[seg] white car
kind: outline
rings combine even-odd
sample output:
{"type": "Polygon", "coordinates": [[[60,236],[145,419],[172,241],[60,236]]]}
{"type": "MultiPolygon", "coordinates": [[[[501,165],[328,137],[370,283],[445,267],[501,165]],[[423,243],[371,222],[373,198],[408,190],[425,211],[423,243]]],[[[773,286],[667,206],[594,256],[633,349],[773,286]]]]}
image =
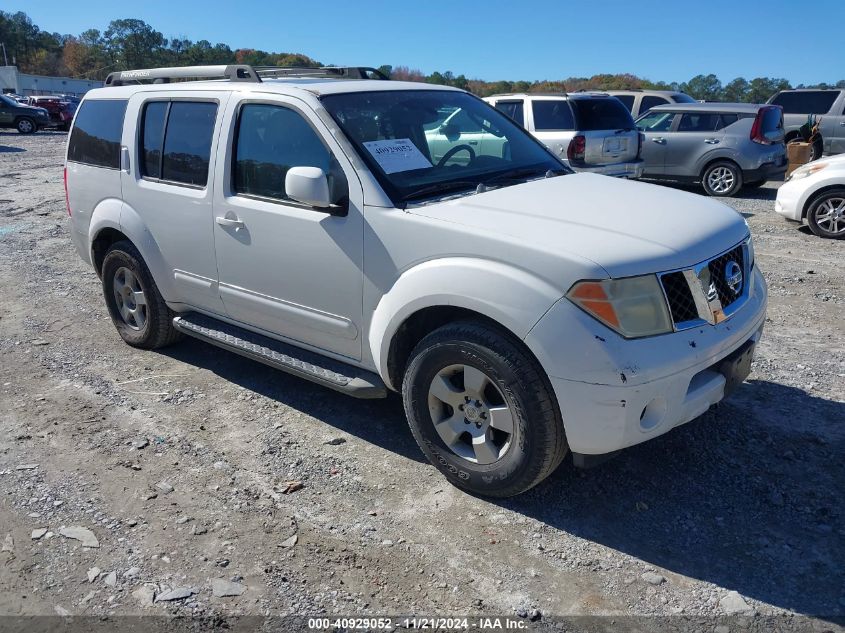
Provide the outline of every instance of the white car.
{"type": "Polygon", "coordinates": [[[815,235],[826,238],[845,239],[845,154],[809,163],[795,170],[778,190],[774,211],[790,220],[800,222],[806,219],[808,225],[815,235]]]}
{"type": "Polygon", "coordinates": [[[576,465],[586,465],[696,418],[744,381],[764,324],[767,293],[744,218],[721,203],[684,192],[592,174],[572,174],[552,153],[503,113],[464,91],[426,84],[370,80],[362,69],[253,69],[249,65],[130,71],[111,74],[104,88],[89,91],[79,107],[69,139],[65,173],[71,233],[79,253],[101,276],[106,304],[119,334],[129,345],[152,350],[189,335],[347,394],[371,399],[400,391],[413,435],[428,458],[453,484],[478,494],[506,496],[523,492],[550,474],[571,450],[576,465]],[[444,147],[433,127],[459,110],[479,130],[478,143],[444,147]],[[217,77],[215,81],[166,81],[217,77]]]}

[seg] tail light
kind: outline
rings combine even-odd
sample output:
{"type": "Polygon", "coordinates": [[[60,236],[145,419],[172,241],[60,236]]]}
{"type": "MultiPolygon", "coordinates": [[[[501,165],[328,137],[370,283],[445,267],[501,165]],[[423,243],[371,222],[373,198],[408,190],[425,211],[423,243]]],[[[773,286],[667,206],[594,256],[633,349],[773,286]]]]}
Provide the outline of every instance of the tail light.
{"type": "Polygon", "coordinates": [[[567,156],[570,161],[584,161],[585,157],[586,143],[586,138],[582,135],[576,135],[570,142],[567,151],[567,156]]]}
{"type": "Polygon", "coordinates": [[[72,215],[71,208],[69,202],[69,198],[67,180],[67,167],[64,167],[63,174],[64,187],[65,191],[66,205],[68,216],[71,217],[72,215]]]}
{"type": "Polygon", "coordinates": [[[765,136],[765,130],[763,129],[765,116],[769,111],[775,108],[771,106],[759,108],[752,126],[750,134],[750,140],[756,143],[767,145],[773,144],[773,141],[769,139],[765,136]]]}

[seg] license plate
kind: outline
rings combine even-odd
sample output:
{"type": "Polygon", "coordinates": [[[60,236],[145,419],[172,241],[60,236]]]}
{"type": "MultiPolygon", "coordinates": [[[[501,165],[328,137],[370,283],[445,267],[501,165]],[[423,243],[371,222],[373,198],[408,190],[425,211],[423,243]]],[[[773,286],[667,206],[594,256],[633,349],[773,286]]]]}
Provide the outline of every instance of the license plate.
{"type": "Polygon", "coordinates": [[[724,375],[726,382],[724,392],[726,396],[743,383],[750,373],[755,349],[755,342],[750,340],[719,363],[719,371],[724,375]]]}
{"type": "Polygon", "coordinates": [[[624,151],[627,147],[627,138],[621,138],[615,137],[606,139],[604,143],[604,151],[610,153],[614,153],[624,151]]]}

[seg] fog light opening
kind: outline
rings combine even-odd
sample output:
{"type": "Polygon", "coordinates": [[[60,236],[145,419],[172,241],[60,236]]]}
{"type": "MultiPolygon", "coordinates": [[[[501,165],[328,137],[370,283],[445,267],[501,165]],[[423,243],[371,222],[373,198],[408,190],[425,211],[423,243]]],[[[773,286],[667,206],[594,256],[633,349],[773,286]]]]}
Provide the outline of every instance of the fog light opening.
{"type": "Polygon", "coordinates": [[[643,431],[649,431],[655,428],[662,422],[665,417],[667,406],[666,401],[662,398],[658,397],[649,402],[643,409],[640,416],[640,426],[643,431]]]}

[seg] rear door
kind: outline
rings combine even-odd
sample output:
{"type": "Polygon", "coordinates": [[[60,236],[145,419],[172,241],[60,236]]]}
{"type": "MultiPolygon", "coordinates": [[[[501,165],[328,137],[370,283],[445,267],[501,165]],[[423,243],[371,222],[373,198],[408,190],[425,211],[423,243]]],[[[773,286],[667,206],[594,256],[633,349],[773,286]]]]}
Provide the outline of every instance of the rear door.
{"type": "Polygon", "coordinates": [[[567,99],[557,98],[531,98],[531,107],[528,113],[528,129],[539,140],[558,156],[565,159],[570,142],[575,135],[575,118],[567,99]]]}
{"type": "Polygon", "coordinates": [[[659,176],[665,173],[666,148],[668,143],[669,135],[676,114],[672,112],[658,112],[651,112],[639,118],[636,123],[639,129],[643,133],[644,137],[641,153],[641,157],[644,162],[644,176],[659,176]]]}
{"type": "MultiPolygon", "coordinates": [[[[666,176],[689,177],[698,177],[697,168],[699,160],[703,155],[720,147],[724,138],[724,124],[721,113],[715,112],[685,112],[680,114],[679,120],[674,131],[667,135],[667,140],[665,154],[665,172],[666,176]]],[[[733,115],[735,121],[737,115],[733,115]]]]}
{"type": "Polygon", "coordinates": [[[165,262],[167,274],[177,294],[167,299],[218,314],[224,312],[217,285],[217,266],[214,252],[212,203],[213,183],[210,174],[214,166],[216,141],[220,125],[219,121],[229,93],[212,91],[180,91],[177,96],[162,93],[142,92],[133,96],[127,109],[123,143],[131,157],[128,171],[121,172],[124,207],[122,221],[140,216],[153,244],[159,249],[165,262]]]}
{"type": "Polygon", "coordinates": [[[639,134],[630,113],[618,99],[605,96],[571,99],[570,103],[575,114],[576,133],[584,136],[586,140],[584,162],[588,165],[609,165],[637,161],[639,153],[639,134]]]}

